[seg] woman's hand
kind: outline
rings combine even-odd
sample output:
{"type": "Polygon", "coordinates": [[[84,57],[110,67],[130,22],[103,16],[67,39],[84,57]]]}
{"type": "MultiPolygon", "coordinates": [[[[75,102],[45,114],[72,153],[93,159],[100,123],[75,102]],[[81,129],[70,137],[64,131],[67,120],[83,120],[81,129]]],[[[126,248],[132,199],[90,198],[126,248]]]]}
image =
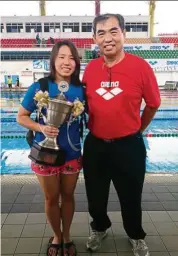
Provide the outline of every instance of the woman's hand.
{"type": "Polygon", "coordinates": [[[50,137],[54,137],[58,135],[59,133],[59,129],[55,127],[46,125],[43,125],[39,124],[40,131],[46,136],[50,137]]]}

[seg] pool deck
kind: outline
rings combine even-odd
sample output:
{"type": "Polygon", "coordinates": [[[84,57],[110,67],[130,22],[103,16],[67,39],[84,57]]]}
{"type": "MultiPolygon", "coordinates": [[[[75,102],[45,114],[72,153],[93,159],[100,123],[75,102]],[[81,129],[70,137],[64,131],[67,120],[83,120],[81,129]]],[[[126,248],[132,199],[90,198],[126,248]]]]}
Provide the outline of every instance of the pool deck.
{"type": "MultiPolygon", "coordinates": [[[[2,237],[2,256],[39,256],[45,255],[47,243],[52,233],[51,229],[48,224],[44,213],[44,199],[35,175],[1,175],[2,202],[1,209],[2,213],[1,217],[2,237]]],[[[147,234],[146,240],[150,248],[151,256],[178,256],[178,174],[147,174],[145,181],[142,200],[143,216],[143,226],[147,234]]],[[[76,209],[71,230],[71,234],[77,246],[79,256],[95,255],[96,256],[129,256],[133,255],[124,230],[122,222],[119,203],[113,185],[111,185],[108,207],[108,211],[112,221],[112,226],[109,230],[109,235],[104,241],[102,247],[98,253],[90,253],[85,250],[85,242],[90,232],[90,225],[89,227],[90,218],[87,209],[87,202],[83,178],[81,174],[79,179],[75,193],[76,203],[76,209]]]]}

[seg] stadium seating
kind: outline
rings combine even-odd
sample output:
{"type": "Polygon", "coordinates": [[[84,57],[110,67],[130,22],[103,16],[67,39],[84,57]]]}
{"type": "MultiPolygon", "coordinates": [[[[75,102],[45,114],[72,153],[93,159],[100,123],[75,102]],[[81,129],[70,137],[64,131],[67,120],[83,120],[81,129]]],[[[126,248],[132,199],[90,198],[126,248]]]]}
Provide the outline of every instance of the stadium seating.
{"type": "MultiPolygon", "coordinates": [[[[21,60],[40,59],[49,59],[50,57],[50,51],[45,50],[43,51],[7,51],[9,52],[3,51],[1,53],[1,60],[21,60]]],[[[145,59],[173,59],[177,58],[178,60],[178,50],[168,50],[164,51],[158,50],[128,50],[126,51],[136,55],[137,55],[145,59]]],[[[84,58],[86,61],[92,59],[92,51],[90,50],[85,50],[85,54],[84,58]]]]}
{"type": "Polygon", "coordinates": [[[130,51],[130,53],[137,55],[145,59],[165,59],[178,58],[178,50],[165,50],[167,51],[159,50],[161,51],[157,50],[144,50],[138,51],[140,50],[136,51],[138,50],[134,51],[130,51]]]}
{"type": "Polygon", "coordinates": [[[19,48],[23,47],[26,48],[34,46],[36,43],[36,39],[1,39],[1,47],[12,48],[19,48]]]}
{"type": "MultiPolygon", "coordinates": [[[[36,39],[15,39],[11,38],[11,39],[0,39],[1,47],[6,48],[25,48],[36,47],[36,39]]],[[[94,43],[92,38],[66,38],[72,41],[76,46],[78,48],[86,48],[90,49],[92,44],[94,43]]],[[[149,38],[126,38],[125,44],[146,44],[151,43],[151,39],[149,38]]],[[[178,36],[176,37],[159,37],[159,42],[162,43],[174,43],[176,47],[177,45],[178,47],[178,36]]],[[[46,39],[46,47],[51,47],[51,42],[49,38],[47,41],[46,39]]],[[[65,39],[54,38],[54,41],[55,43],[65,39]]]]}
{"type": "MultiPolygon", "coordinates": [[[[26,48],[35,47],[36,45],[36,39],[1,39],[1,47],[6,48],[26,48]]],[[[91,38],[67,38],[70,40],[77,46],[75,47],[81,48],[85,48],[86,44],[87,45],[91,46],[89,45],[93,44],[93,39],[91,38]]],[[[46,46],[49,47],[51,46],[51,43],[49,38],[46,43],[46,46]]],[[[62,39],[56,39],[55,37],[54,42],[56,43],[58,41],[64,40],[64,38],[62,39]]]]}
{"type": "Polygon", "coordinates": [[[176,37],[160,37],[160,42],[163,43],[172,43],[177,44],[178,42],[178,36],[176,37]]]}
{"type": "Polygon", "coordinates": [[[125,43],[128,44],[147,44],[151,43],[151,39],[149,38],[126,38],[126,39],[125,43]]]}
{"type": "MultiPolygon", "coordinates": [[[[26,48],[35,47],[36,45],[36,39],[1,39],[1,47],[8,48],[26,48]]],[[[75,44],[77,48],[90,48],[92,43],[94,43],[92,38],[67,38],[70,40],[75,44]]],[[[125,43],[128,44],[138,44],[151,43],[151,40],[148,38],[128,38],[125,43]]],[[[51,46],[51,42],[49,38],[46,42],[46,46],[49,47],[51,46]]],[[[62,40],[62,39],[53,38],[55,43],[62,40]]],[[[63,39],[64,41],[64,38],[63,39]]]]}
{"type": "MultiPolygon", "coordinates": [[[[145,59],[165,59],[178,58],[178,50],[168,50],[164,51],[160,50],[133,50],[131,51],[127,50],[127,52],[129,52],[133,54],[137,55],[145,59]]],[[[85,53],[85,60],[87,61],[91,59],[92,59],[92,51],[90,50],[86,50],[85,53]]]]}
{"type": "MultiPolygon", "coordinates": [[[[85,48],[85,46],[89,46],[94,43],[92,38],[66,38],[67,39],[71,40],[76,46],[78,48],[85,48]]],[[[47,46],[50,46],[51,44],[50,39],[48,39],[47,42],[47,46]]],[[[56,39],[54,39],[54,41],[55,43],[59,41],[61,41],[61,39],[56,39]]],[[[62,39],[63,41],[65,38],[62,39]]]]}
{"type": "Polygon", "coordinates": [[[49,59],[50,57],[51,52],[49,51],[11,51],[5,52],[7,51],[1,51],[1,60],[28,60],[39,59],[37,60],[44,59],[49,59]]]}

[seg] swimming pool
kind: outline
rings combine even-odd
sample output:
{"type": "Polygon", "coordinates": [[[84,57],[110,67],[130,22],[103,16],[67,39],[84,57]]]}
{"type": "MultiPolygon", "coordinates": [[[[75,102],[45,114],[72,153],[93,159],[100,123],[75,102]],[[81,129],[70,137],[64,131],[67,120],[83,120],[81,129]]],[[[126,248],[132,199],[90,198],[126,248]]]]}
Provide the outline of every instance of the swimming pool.
{"type": "MultiPolygon", "coordinates": [[[[178,101],[178,92],[171,92],[161,91],[162,104],[151,123],[144,133],[144,139],[147,150],[147,172],[178,172],[178,101]]],[[[32,173],[30,166],[30,160],[28,159],[29,149],[28,145],[25,140],[26,129],[18,125],[16,121],[16,116],[19,105],[25,92],[1,92],[1,150],[1,168],[2,174],[13,174],[32,173]]]]}

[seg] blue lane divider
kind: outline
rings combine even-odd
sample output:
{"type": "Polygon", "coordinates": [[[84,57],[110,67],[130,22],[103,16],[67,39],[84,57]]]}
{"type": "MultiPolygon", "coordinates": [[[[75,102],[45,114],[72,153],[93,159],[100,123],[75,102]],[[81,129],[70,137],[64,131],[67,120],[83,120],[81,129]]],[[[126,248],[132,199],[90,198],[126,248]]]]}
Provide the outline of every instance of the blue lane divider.
{"type": "MultiPolygon", "coordinates": [[[[156,134],[149,133],[151,134],[147,133],[149,134],[143,134],[143,137],[174,137],[178,138],[178,133],[168,134],[158,134],[154,133],[156,134]]],[[[27,137],[23,135],[19,135],[11,136],[13,135],[8,136],[10,135],[6,135],[4,136],[0,136],[0,138],[5,139],[15,139],[13,138],[19,139],[23,138],[23,139],[27,137]]]]}
{"type": "MultiPolygon", "coordinates": [[[[158,112],[178,112],[178,109],[160,109],[158,110],[156,111],[158,112]]],[[[143,112],[143,110],[140,111],[143,112]]]]}
{"type": "Polygon", "coordinates": [[[18,111],[5,111],[1,110],[1,113],[8,113],[6,114],[14,113],[18,113],[18,111]]]}
{"type": "MultiPolygon", "coordinates": [[[[160,109],[158,110],[156,111],[158,112],[178,112],[178,109],[160,109]]],[[[13,113],[18,113],[18,111],[10,111],[12,110],[8,111],[1,110],[0,113],[8,113],[6,114],[10,113],[8,114],[13,113]]],[[[143,110],[140,111],[143,112],[143,110]]]]}
{"type": "MultiPolygon", "coordinates": [[[[3,123],[12,123],[16,122],[16,118],[1,118],[0,121],[3,123]]],[[[174,121],[172,120],[177,121],[178,121],[178,118],[154,118],[153,121],[155,120],[156,121],[160,120],[161,121],[174,121]]]]}
{"type": "Polygon", "coordinates": [[[27,133],[27,131],[1,131],[1,134],[10,134],[8,133],[15,134],[20,134],[27,133]]]}
{"type": "Polygon", "coordinates": [[[178,118],[153,118],[153,122],[155,120],[168,121],[169,121],[173,120],[178,121],[178,118]]]}
{"type": "Polygon", "coordinates": [[[16,122],[16,118],[0,118],[0,122],[5,123],[15,123],[16,122]]]}

